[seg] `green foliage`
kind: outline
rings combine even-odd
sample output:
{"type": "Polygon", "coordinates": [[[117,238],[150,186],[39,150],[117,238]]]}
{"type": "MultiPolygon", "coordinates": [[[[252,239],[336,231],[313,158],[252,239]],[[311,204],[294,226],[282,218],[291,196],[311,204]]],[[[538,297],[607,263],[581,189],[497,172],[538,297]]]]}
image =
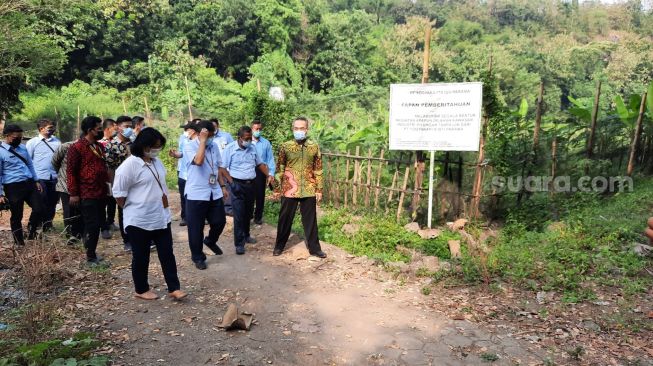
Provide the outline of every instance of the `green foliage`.
{"type": "Polygon", "coordinates": [[[55,365],[78,366],[102,366],[110,364],[108,358],[104,356],[91,356],[91,352],[102,344],[95,339],[93,334],[89,333],[77,333],[72,338],[64,340],[58,339],[53,339],[30,345],[26,345],[20,346],[15,349],[7,356],[0,358],[0,365],[23,365],[46,366],[55,365]]]}

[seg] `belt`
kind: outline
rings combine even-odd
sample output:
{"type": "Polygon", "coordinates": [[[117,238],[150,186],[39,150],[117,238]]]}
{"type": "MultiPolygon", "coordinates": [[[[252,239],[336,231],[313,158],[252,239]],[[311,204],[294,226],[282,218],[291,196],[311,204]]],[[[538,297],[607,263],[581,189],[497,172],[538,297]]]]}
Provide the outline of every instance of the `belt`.
{"type": "Polygon", "coordinates": [[[238,183],[245,184],[251,184],[255,181],[253,179],[243,180],[244,179],[233,178],[232,176],[233,181],[238,183]]]}

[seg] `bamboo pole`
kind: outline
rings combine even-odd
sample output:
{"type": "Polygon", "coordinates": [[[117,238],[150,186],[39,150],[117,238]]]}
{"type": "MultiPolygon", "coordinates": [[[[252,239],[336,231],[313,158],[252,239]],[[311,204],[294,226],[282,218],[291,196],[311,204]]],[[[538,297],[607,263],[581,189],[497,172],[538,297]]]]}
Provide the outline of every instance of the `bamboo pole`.
{"type": "MultiPolygon", "coordinates": [[[[542,80],[540,84],[538,99],[537,103],[535,124],[534,129],[533,136],[532,151],[525,161],[524,165],[522,170],[527,172],[525,177],[529,177],[532,173],[532,165],[537,164],[537,159],[539,147],[539,136],[541,127],[541,123],[543,111],[544,82],[542,80]]],[[[517,196],[517,202],[520,203],[525,193],[526,193],[523,186],[522,189],[517,196]]]]}
{"type": "MultiPolygon", "coordinates": [[[[471,218],[477,218],[481,212],[479,211],[482,187],[483,176],[484,171],[482,165],[485,159],[484,154],[484,149],[487,131],[487,127],[489,123],[489,114],[485,109],[482,122],[479,146],[479,152],[475,168],[475,173],[472,192],[471,207],[471,218]]],[[[488,70],[490,78],[492,76],[493,66],[493,57],[492,54],[490,57],[488,70]]]]}
{"type": "Polygon", "coordinates": [[[370,149],[368,150],[367,171],[366,184],[365,203],[365,207],[368,208],[370,204],[371,185],[372,181],[371,179],[372,175],[372,163],[371,159],[372,155],[372,150],[370,149]]]}
{"type": "Polygon", "coordinates": [[[337,181],[335,185],[336,191],[336,197],[337,207],[340,207],[340,203],[342,202],[342,197],[340,193],[340,187],[341,185],[339,177],[340,177],[341,165],[340,160],[342,160],[338,157],[335,157],[335,169],[336,181],[337,181]]]}
{"type": "Polygon", "coordinates": [[[599,109],[599,105],[601,92],[601,86],[602,84],[600,80],[597,83],[596,93],[595,96],[593,109],[591,119],[591,125],[588,139],[587,148],[587,155],[588,159],[591,159],[593,155],[593,151],[597,122],[599,109]]]}
{"type": "Polygon", "coordinates": [[[387,198],[385,210],[386,216],[389,212],[390,204],[392,200],[395,186],[396,186],[398,174],[398,170],[394,172],[394,173],[390,191],[388,195],[388,200],[387,198]]]}
{"type": "Polygon", "coordinates": [[[80,136],[81,132],[81,113],[79,103],[77,106],[77,121],[76,134],[76,138],[78,138],[80,136]]]}
{"type": "Polygon", "coordinates": [[[144,103],[146,114],[147,123],[150,124],[151,124],[151,115],[148,103],[147,98],[146,96],[143,96],[144,100],[144,103]]]}
{"type": "MultiPolygon", "coordinates": [[[[379,163],[377,171],[376,184],[374,203],[374,206],[375,212],[378,208],[378,203],[380,191],[380,183],[384,162],[381,160],[379,163]]],[[[380,155],[380,159],[383,159],[384,155],[384,149],[382,149],[380,155]]],[[[387,163],[386,161],[386,165],[387,167],[387,163]]]]}
{"type": "Polygon", "coordinates": [[[553,138],[552,145],[551,149],[552,149],[551,155],[552,159],[551,166],[551,177],[552,179],[549,184],[549,191],[551,196],[553,196],[555,192],[554,193],[553,179],[555,179],[557,171],[557,146],[558,148],[557,139],[557,135],[554,135],[553,138]]]}
{"type": "Polygon", "coordinates": [[[61,137],[60,132],[60,124],[61,126],[58,110],[56,106],[54,108],[55,117],[56,129],[56,135],[59,137],[61,137]]]}
{"type": "Polygon", "coordinates": [[[355,152],[356,157],[354,161],[354,175],[352,179],[352,192],[353,192],[352,197],[352,207],[356,207],[358,203],[358,187],[357,183],[359,178],[358,177],[360,173],[360,163],[359,159],[360,153],[360,148],[361,147],[357,146],[355,152]]]}
{"type": "Polygon", "coordinates": [[[403,183],[402,188],[400,195],[399,204],[397,210],[397,214],[396,218],[397,222],[400,222],[400,219],[403,208],[403,204],[407,186],[410,171],[410,167],[406,167],[403,183]]]}
{"type": "Polygon", "coordinates": [[[634,165],[637,147],[637,146],[641,132],[643,117],[645,110],[646,103],[647,93],[644,93],[641,100],[640,107],[635,129],[635,133],[631,144],[630,155],[627,168],[627,176],[631,177],[634,170],[634,165]]]}
{"type": "Polygon", "coordinates": [[[123,110],[125,115],[129,114],[128,113],[128,112],[125,99],[124,96],[120,99],[122,100],[123,110]]]}
{"type": "Polygon", "coordinates": [[[260,79],[257,78],[256,82],[257,84],[257,91],[260,92],[261,92],[261,84],[260,79]]]}
{"type": "Polygon", "coordinates": [[[184,76],[186,92],[187,94],[188,104],[189,116],[189,120],[193,121],[192,106],[192,101],[190,93],[188,80],[187,76],[184,76]]]}
{"type": "MultiPolygon", "coordinates": [[[[344,207],[347,208],[348,206],[348,190],[349,186],[348,184],[344,184],[344,207]]],[[[346,163],[345,174],[344,181],[349,182],[349,178],[350,160],[351,159],[347,158],[346,163]]],[[[348,150],[347,155],[349,155],[350,154],[348,150]]]]}

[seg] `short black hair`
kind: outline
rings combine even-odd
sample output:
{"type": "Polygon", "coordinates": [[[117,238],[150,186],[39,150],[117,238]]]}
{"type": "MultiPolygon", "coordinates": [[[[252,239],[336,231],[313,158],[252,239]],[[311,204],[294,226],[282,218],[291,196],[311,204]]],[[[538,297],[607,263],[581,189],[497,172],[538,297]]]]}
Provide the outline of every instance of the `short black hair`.
{"type": "Polygon", "coordinates": [[[142,123],[145,119],[143,117],[139,116],[134,116],[132,119],[132,128],[135,128],[138,124],[142,123]]]}
{"type": "Polygon", "coordinates": [[[124,115],[117,117],[116,122],[117,124],[121,124],[125,122],[132,122],[132,118],[128,116],[124,115]]]}
{"type": "Polygon", "coordinates": [[[55,123],[51,120],[47,118],[41,118],[37,123],[37,128],[39,129],[44,128],[50,125],[56,126],[55,125],[55,123]]]}
{"type": "Polygon", "coordinates": [[[166,138],[157,130],[153,128],[148,128],[141,131],[137,136],[133,143],[131,144],[130,149],[132,155],[142,158],[145,154],[144,152],[145,148],[150,148],[156,145],[157,141],[161,141],[161,149],[165,146],[166,142],[166,138]]]}
{"type": "Polygon", "coordinates": [[[216,123],[219,127],[220,123],[220,122],[218,118],[214,117],[215,118],[211,118],[209,121],[213,123],[216,123]]]}
{"type": "Polygon", "coordinates": [[[196,132],[200,132],[203,128],[205,128],[210,132],[215,132],[215,129],[212,122],[208,120],[201,120],[201,121],[194,125],[193,128],[196,132]]]}
{"type": "Polygon", "coordinates": [[[95,116],[87,116],[82,120],[81,124],[81,128],[82,132],[86,135],[90,130],[95,128],[97,125],[102,123],[102,121],[99,117],[95,116]]]}
{"type": "Polygon", "coordinates": [[[111,125],[115,125],[116,123],[117,122],[112,119],[108,118],[103,121],[103,129],[109,128],[111,125]]]}
{"type": "Polygon", "coordinates": [[[3,130],[3,134],[6,135],[16,132],[23,132],[23,130],[19,125],[15,124],[8,124],[4,126],[3,130]]]}
{"type": "Polygon", "coordinates": [[[251,124],[252,125],[263,125],[263,122],[257,119],[256,119],[252,121],[251,124]]]}
{"type": "Polygon", "coordinates": [[[245,133],[252,133],[252,131],[251,127],[247,126],[241,126],[238,131],[237,135],[238,137],[242,137],[245,133]]]}

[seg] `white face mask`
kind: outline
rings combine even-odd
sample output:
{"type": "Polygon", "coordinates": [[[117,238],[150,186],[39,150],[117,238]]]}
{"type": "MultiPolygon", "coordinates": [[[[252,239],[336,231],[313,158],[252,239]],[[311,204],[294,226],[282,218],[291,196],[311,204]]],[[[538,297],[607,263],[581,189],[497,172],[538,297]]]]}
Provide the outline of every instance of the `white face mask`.
{"type": "Polygon", "coordinates": [[[184,133],[183,133],[186,138],[189,138],[190,136],[190,131],[184,131],[184,133]]]}
{"type": "Polygon", "coordinates": [[[152,148],[149,152],[146,152],[146,155],[150,158],[154,158],[158,157],[162,149],[156,149],[152,148]]]}

